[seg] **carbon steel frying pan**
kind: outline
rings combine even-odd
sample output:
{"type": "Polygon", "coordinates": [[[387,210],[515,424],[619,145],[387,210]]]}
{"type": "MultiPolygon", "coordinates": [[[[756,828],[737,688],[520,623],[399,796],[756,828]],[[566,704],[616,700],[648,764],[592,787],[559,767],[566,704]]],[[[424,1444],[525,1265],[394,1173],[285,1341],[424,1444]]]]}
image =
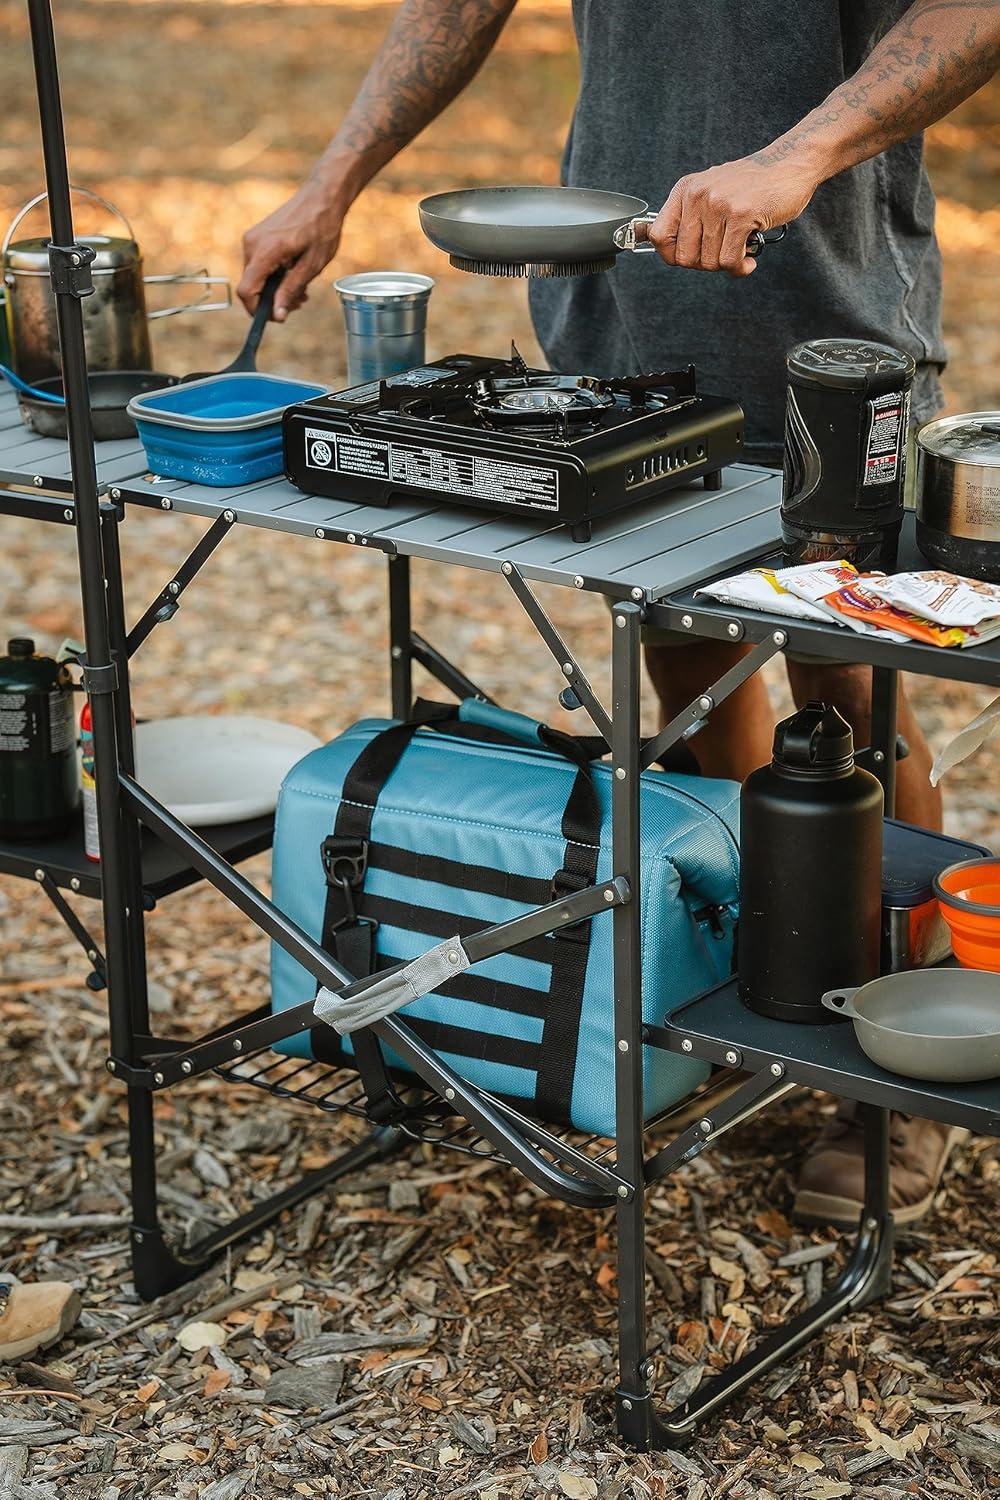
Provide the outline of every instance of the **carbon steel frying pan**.
{"type": "MultiPolygon", "coordinates": [[[[136,435],[135,425],[125,408],[134,396],[176,384],[179,378],[159,371],[92,371],[88,377],[93,435],[96,441],[123,440],[136,435]]],[[[67,438],[67,421],[61,376],[40,380],[35,388],[42,395],[32,396],[19,391],[18,404],[23,423],[40,436],[56,438],[67,438]],[[54,401],[44,399],[45,393],[58,399],[54,401]]]]}
{"type": "MultiPolygon", "coordinates": [[[[504,186],[447,191],[426,198],[419,203],[420,224],[426,236],[460,269],[486,275],[543,277],[591,274],[610,269],[621,251],[654,252],[654,248],[646,239],[637,237],[637,226],[649,224],[655,219],[645,200],[629,195],[586,188],[538,186],[504,186]]],[[[786,225],[766,235],[756,231],[747,242],[747,255],[757,256],[765,245],[784,237],[786,225]]]]}

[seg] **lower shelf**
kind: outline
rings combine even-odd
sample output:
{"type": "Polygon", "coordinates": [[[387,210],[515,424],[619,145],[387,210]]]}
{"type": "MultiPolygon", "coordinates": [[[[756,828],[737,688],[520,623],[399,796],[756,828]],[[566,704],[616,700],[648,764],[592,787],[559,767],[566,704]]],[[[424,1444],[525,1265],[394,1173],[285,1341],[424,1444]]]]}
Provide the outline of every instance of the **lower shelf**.
{"type": "Polygon", "coordinates": [[[738,998],[736,981],[730,981],[672,1012],[666,1019],[669,1048],[719,1063],[726,1061],[726,1053],[735,1047],[740,1053],[740,1067],[756,1073],[779,1061],[786,1067],[788,1077],[808,1087],[821,1089],[836,1095],[996,1136],[1000,1135],[1000,1078],[975,1084],[936,1083],[910,1079],[879,1067],[859,1048],[851,1021],[832,1019],[829,1024],[803,1024],[770,1019],[750,1011],[738,998]]]}
{"type": "MultiPolygon", "coordinates": [[[[37,869],[44,869],[58,886],[96,899],[101,895],[100,865],[89,860],[84,853],[83,825],[81,813],[68,832],[55,838],[0,842],[0,873],[35,880],[37,869]]],[[[143,889],[154,901],[198,881],[200,877],[181,855],[160,841],[148,830],[143,830],[142,841],[143,889]]],[[[273,837],[273,814],[262,817],[199,830],[214,849],[230,863],[235,864],[269,848],[273,837]]]]}

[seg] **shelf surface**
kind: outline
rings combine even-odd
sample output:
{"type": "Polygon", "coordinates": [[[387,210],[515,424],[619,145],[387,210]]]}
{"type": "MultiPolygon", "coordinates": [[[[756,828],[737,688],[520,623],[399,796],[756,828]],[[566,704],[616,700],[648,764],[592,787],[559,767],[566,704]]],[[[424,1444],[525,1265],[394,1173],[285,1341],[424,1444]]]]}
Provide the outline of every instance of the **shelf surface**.
{"type": "Polygon", "coordinates": [[[981,1134],[1000,1135],[1000,1078],[977,1084],[938,1084],[911,1079],[882,1069],[868,1058],[857,1043],[852,1022],[833,1019],[829,1024],[805,1024],[784,1022],[757,1015],[741,1003],[733,980],[676,1009],[666,1018],[671,1050],[680,1051],[685,1038],[693,1043],[692,1054],[722,1064],[726,1049],[739,1048],[743,1069],[760,1072],[777,1060],[786,1067],[788,1079],[832,1094],[971,1129],[981,1134]]]}
{"type": "MultiPolygon", "coordinates": [[[[101,893],[100,865],[88,860],[84,852],[82,813],[68,833],[53,839],[0,842],[0,873],[34,880],[37,868],[46,870],[56,885],[97,899],[101,893]]],[[[157,900],[202,879],[182,855],[144,829],[142,833],[143,890],[157,900]]],[[[270,847],[273,834],[273,815],[235,823],[218,825],[197,830],[208,843],[232,865],[270,847]]]]}

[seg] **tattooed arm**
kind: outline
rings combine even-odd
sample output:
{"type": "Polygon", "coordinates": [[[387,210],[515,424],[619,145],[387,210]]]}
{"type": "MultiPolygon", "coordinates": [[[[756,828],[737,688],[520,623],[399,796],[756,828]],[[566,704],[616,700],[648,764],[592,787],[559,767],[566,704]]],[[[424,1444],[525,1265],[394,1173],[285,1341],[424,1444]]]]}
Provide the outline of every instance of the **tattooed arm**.
{"type": "Polygon", "coordinates": [[[370,179],[448,105],[475,76],[497,39],[517,0],[405,0],[340,128],[298,192],[289,201],[244,235],[244,272],[237,292],[249,311],[253,311],[264,282],[273,270],[283,265],[288,267],[275,298],[274,319],[280,322],[306,299],[306,287],[336,254],[346,212],[370,179]]]}
{"type": "Polygon", "coordinates": [[[760,152],[679,180],[649,234],[666,263],[746,276],[756,264],[743,254],[749,233],[797,218],[822,182],[904,140],[942,117],[987,81],[1000,64],[1000,4],[995,0],[916,0],[869,54],[859,69],[795,126],[760,152]]]}

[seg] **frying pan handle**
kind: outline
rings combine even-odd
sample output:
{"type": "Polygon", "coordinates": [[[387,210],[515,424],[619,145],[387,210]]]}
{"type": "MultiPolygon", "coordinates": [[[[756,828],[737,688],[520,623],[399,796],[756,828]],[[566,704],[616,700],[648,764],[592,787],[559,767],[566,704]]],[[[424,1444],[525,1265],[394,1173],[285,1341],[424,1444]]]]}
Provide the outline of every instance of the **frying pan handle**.
{"type": "Polygon", "coordinates": [[[845,987],[828,991],[821,996],[821,1003],[824,1008],[842,1017],[848,1017],[852,1019],[863,1019],[854,1006],[854,999],[858,992],[858,987],[845,987]]]}
{"type": "MultiPolygon", "coordinates": [[[[617,249],[640,253],[655,252],[655,246],[646,238],[638,239],[636,233],[637,225],[651,225],[658,217],[658,213],[649,212],[632,219],[615,231],[613,238],[617,249]]],[[[757,258],[767,245],[778,243],[787,234],[788,226],[785,224],[768,231],[754,230],[748,238],[745,253],[750,258],[757,258]]]]}

